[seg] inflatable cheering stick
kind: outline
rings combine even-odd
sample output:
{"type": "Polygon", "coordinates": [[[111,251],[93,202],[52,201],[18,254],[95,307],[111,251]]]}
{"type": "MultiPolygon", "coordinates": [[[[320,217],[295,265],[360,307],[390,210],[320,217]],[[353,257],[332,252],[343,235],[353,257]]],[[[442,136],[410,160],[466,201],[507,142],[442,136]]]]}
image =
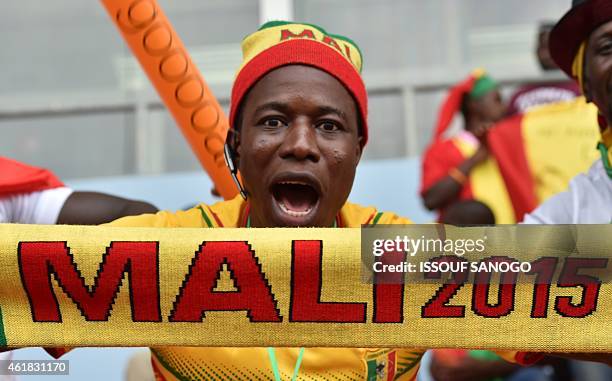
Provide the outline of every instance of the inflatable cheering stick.
{"type": "Polygon", "coordinates": [[[223,149],[228,127],[228,121],[223,111],[188,54],[183,44],[160,7],[155,0],[101,0],[133,53],[138,60],[154,86],[202,165],[211,178],[220,194],[227,200],[237,195],[237,189],[224,160],[223,149]]]}

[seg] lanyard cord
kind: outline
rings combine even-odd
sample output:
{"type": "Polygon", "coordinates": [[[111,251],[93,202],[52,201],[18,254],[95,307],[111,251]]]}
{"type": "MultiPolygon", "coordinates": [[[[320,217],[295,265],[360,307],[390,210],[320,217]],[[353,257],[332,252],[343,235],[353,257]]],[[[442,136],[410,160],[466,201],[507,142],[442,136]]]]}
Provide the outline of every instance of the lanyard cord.
{"type": "MultiPolygon", "coordinates": [[[[271,347],[268,347],[267,350],[272,369],[274,375],[275,381],[281,381],[281,377],[278,362],[276,358],[275,352],[275,348],[271,347]]],[[[301,347],[299,351],[291,381],[296,381],[303,358],[305,348],[301,347]]],[[[251,219],[249,211],[247,210],[246,228],[251,228],[251,219]]],[[[338,227],[337,218],[334,221],[333,226],[334,228],[338,227]]]]}
{"type": "MultiPolygon", "coordinates": [[[[280,371],[277,360],[275,354],[275,349],[269,346],[267,349],[275,380],[276,381],[281,381],[280,371]]],[[[302,361],[305,349],[303,346],[299,351],[298,357],[295,364],[294,371],[292,376],[291,381],[296,381],[302,361]]]]}
{"type": "Polygon", "coordinates": [[[608,152],[609,148],[607,148],[605,144],[600,142],[597,147],[599,149],[601,156],[604,168],[608,176],[612,179],[612,166],[610,162],[608,157],[609,153],[608,152]]]}

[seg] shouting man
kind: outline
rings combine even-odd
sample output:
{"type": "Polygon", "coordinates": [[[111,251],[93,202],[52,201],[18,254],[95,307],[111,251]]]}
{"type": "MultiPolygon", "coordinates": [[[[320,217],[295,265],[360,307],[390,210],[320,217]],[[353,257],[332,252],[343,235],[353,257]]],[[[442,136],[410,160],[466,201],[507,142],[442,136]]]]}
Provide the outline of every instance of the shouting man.
{"type": "MultiPolygon", "coordinates": [[[[318,26],[281,22],[269,22],[243,41],[244,62],[239,70],[233,87],[230,112],[230,129],[226,150],[228,164],[235,176],[239,169],[242,179],[239,183],[242,196],[210,206],[202,204],[188,211],[173,213],[163,212],[118,220],[113,226],[194,227],[211,228],[236,227],[359,227],[363,224],[404,224],[410,221],[397,216],[347,202],[362,151],[368,140],[367,95],[361,76],[361,53],[350,39],[328,34],[318,26]]],[[[422,350],[400,349],[324,348],[219,348],[170,347],[152,349],[153,366],[158,378],[168,380],[189,379],[189,375],[198,373],[207,379],[291,379],[343,379],[360,380],[380,377],[407,380],[415,379],[422,350]],[[392,368],[371,360],[381,356],[386,357],[389,352],[395,352],[396,363],[392,368]]],[[[513,352],[509,356],[514,359],[517,353],[513,352]]]]}

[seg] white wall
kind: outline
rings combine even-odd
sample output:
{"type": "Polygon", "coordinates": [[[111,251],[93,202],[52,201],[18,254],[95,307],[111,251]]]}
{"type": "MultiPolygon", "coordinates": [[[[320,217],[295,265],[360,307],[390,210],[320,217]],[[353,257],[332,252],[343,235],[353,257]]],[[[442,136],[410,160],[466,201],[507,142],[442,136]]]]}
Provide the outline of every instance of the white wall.
{"type": "MultiPolygon", "coordinates": [[[[37,165],[50,167],[63,178],[79,178],[140,173],[151,174],[200,169],[198,164],[99,2],[74,0],[21,0],[0,2],[0,31],[4,48],[0,50],[0,154],[37,165]],[[146,147],[148,152],[137,151],[136,146],[146,147]],[[145,117],[135,118],[136,111],[145,117]],[[145,133],[136,135],[137,128],[145,133]]],[[[363,158],[393,158],[418,155],[428,143],[439,105],[447,86],[463,77],[474,67],[483,66],[510,85],[539,76],[533,55],[536,25],[541,20],[558,18],[569,6],[570,0],[301,0],[293,2],[293,18],[322,25],[332,33],[344,34],[357,41],[364,54],[364,77],[370,93],[370,111],[371,140],[363,158]]],[[[158,0],[222,104],[227,108],[233,74],[240,62],[240,40],[258,27],[261,14],[258,0],[158,0]]]]}

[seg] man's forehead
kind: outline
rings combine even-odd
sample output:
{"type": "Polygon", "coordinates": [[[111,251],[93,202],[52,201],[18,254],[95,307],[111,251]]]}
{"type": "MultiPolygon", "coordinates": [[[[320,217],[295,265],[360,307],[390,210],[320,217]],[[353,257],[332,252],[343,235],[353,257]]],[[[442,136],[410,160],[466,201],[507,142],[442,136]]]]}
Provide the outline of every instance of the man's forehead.
{"type": "Polygon", "coordinates": [[[608,20],[608,21],[604,23],[599,26],[590,34],[589,39],[591,41],[605,35],[612,35],[612,20],[608,20]]]}
{"type": "Polygon", "coordinates": [[[303,64],[289,64],[273,69],[262,77],[259,82],[272,79],[289,83],[300,82],[326,82],[330,81],[342,86],[340,82],[332,75],[321,69],[311,66],[303,64]]]}
{"type": "Polygon", "coordinates": [[[260,79],[253,87],[251,91],[252,96],[257,98],[257,103],[282,102],[288,103],[298,98],[309,100],[314,100],[329,105],[346,103],[350,100],[350,106],[354,106],[354,102],[352,97],[346,88],[333,76],[319,69],[313,67],[302,65],[288,65],[273,70],[260,79]]]}
{"type": "MultiPolygon", "coordinates": [[[[276,111],[280,111],[285,113],[289,113],[293,111],[294,107],[294,103],[290,101],[286,102],[280,101],[272,101],[256,105],[254,112],[257,113],[271,110],[276,111]]],[[[306,101],[306,106],[308,106],[310,110],[309,111],[315,114],[321,115],[326,114],[335,114],[343,119],[347,119],[347,113],[340,108],[327,104],[309,104],[306,101]]]]}

